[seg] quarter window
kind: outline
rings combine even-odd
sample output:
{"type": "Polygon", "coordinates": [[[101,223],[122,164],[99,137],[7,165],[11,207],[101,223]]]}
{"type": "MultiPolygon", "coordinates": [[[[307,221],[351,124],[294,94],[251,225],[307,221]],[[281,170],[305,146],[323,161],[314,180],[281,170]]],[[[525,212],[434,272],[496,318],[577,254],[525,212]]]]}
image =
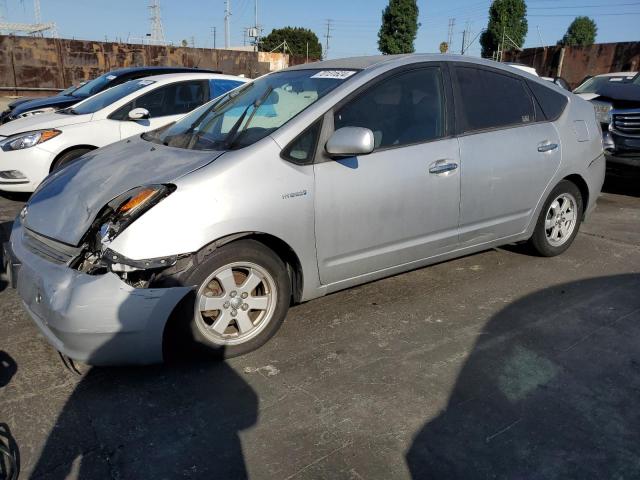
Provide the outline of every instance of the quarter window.
{"type": "Polygon", "coordinates": [[[535,121],[535,112],[532,99],[522,81],[511,76],[487,70],[467,67],[456,67],[456,71],[460,100],[460,108],[463,114],[465,123],[464,128],[465,132],[526,124],[535,121]]]}
{"type": "Polygon", "coordinates": [[[428,67],[399,74],[379,82],[340,109],[334,117],[335,129],[350,126],[365,127],[373,131],[376,149],[381,148],[408,145],[433,140],[444,136],[445,126],[443,83],[439,67],[428,67]]]}

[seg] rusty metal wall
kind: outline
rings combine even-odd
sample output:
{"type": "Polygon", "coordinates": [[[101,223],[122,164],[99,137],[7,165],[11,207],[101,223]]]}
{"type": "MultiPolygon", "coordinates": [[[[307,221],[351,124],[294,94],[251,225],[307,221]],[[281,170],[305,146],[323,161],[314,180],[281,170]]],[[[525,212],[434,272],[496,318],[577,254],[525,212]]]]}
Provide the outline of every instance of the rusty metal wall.
{"type": "Polygon", "coordinates": [[[621,42],[619,43],[610,43],[596,44],[584,47],[565,47],[555,46],[524,49],[520,52],[513,51],[505,52],[505,61],[522,63],[534,67],[541,76],[553,77],[558,76],[558,72],[574,89],[586,76],[623,71],[638,71],[640,67],[640,42],[621,42]]]}
{"type": "MultiPolygon", "coordinates": [[[[238,75],[243,74],[248,77],[253,78],[288,65],[288,55],[277,53],[256,52],[133,44],[64,39],[10,36],[0,35],[0,87],[29,88],[61,89],[95,77],[110,70],[123,67],[149,65],[160,66],[181,66],[220,69],[225,73],[238,75]]],[[[37,92],[29,92],[29,95],[37,95],[37,92]]]]}

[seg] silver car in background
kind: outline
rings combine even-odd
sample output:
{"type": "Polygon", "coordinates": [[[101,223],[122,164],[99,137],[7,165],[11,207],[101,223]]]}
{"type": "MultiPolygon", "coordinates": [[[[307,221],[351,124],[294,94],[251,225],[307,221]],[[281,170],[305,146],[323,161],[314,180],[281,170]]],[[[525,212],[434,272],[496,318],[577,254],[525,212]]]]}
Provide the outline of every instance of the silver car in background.
{"type": "Polygon", "coordinates": [[[529,241],[538,253],[547,257],[562,253],[573,242],[581,222],[593,210],[603,182],[605,165],[599,128],[591,104],[541,79],[491,61],[444,55],[407,55],[345,59],[298,66],[267,75],[201,107],[173,125],[96,150],[48,177],[34,194],[15,222],[7,254],[13,279],[31,317],[54,346],[65,355],[92,364],[148,363],[162,361],[170,345],[180,341],[225,357],[246,353],[265,343],[280,327],[290,305],[380,278],[511,242],[529,241]]]}

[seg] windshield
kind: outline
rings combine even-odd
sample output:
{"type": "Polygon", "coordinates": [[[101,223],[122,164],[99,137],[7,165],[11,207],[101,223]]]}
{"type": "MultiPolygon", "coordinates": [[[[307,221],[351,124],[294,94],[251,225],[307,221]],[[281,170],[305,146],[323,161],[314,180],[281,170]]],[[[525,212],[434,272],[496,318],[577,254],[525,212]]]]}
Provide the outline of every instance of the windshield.
{"type": "Polygon", "coordinates": [[[110,73],[106,73],[86,83],[73,92],[74,96],[78,96],[87,97],[95,94],[103,90],[108,83],[117,78],[118,77],[110,73]]]}
{"type": "Polygon", "coordinates": [[[58,93],[59,96],[65,96],[69,95],[80,87],[73,85],[58,93]]]}
{"type": "Polygon", "coordinates": [[[342,83],[357,72],[354,70],[301,70],[275,73],[260,78],[239,88],[196,110],[168,128],[146,134],[143,138],[170,146],[196,150],[214,150],[240,148],[250,145],[265,137],[279,128],[302,111],[342,83]]]}
{"type": "Polygon", "coordinates": [[[106,90],[79,103],[70,108],[58,111],[64,114],[87,114],[94,113],[129,95],[134,92],[152,84],[156,82],[150,80],[133,80],[106,90]]]}
{"type": "Polygon", "coordinates": [[[606,77],[593,77],[587,80],[575,89],[573,93],[580,94],[591,93],[595,93],[602,87],[603,87],[609,83],[628,83],[632,77],[628,76],[610,76],[606,77]]]}

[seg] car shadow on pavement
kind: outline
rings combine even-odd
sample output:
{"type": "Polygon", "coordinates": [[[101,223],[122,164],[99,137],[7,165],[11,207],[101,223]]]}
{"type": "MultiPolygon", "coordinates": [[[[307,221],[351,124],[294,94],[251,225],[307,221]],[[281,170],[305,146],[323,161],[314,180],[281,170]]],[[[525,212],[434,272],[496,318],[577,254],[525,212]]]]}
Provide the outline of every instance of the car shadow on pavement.
{"type": "Polygon", "coordinates": [[[616,194],[636,197],[640,197],[640,168],[629,168],[611,168],[607,169],[605,180],[602,191],[606,193],[616,194]]]}
{"type": "Polygon", "coordinates": [[[514,302],[494,316],[484,327],[458,375],[445,409],[419,431],[405,457],[413,479],[524,478],[640,478],[640,410],[638,404],[640,387],[640,273],[589,279],[548,288],[514,302]]]}
{"type": "Polygon", "coordinates": [[[0,350],[0,388],[7,386],[17,371],[17,365],[13,358],[9,354],[4,351],[0,350]]]}
{"type": "MultiPolygon", "coordinates": [[[[243,479],[248,477],[239,434],[256,423],[258,415],[258,396],[247,382],[224,361],[203,360],[194,344],[189,358],[173,356],[173,364],[142,367],[93,367],[83,376],[66,402],[53,427],[30,478],[47,479],[69,478],[83,480],[107,478],[144,479],[202,478],[243,479]]],[[[104,353],[113,352],[115,343],[111,339],[94,352],[93,358],[104,358],[104,353]]],[[[121,312],[134,308],[126,301],[119,306],[121,312]]],[[[221,349],[215,352],[218,357],[225,353],[221,349]]]]}
{"type": "Polygon", "coordinates": [[[173,478],[210,478],[247,479],[239,432],[257,423],[258,397],[247,383],[224,362],[192,363],[180,365],[127,368],[91,368],[80,381],[59,415],[30,478],[45,479],[71,478],[76,479],[120,478],[148,479],[173,478]]]}

